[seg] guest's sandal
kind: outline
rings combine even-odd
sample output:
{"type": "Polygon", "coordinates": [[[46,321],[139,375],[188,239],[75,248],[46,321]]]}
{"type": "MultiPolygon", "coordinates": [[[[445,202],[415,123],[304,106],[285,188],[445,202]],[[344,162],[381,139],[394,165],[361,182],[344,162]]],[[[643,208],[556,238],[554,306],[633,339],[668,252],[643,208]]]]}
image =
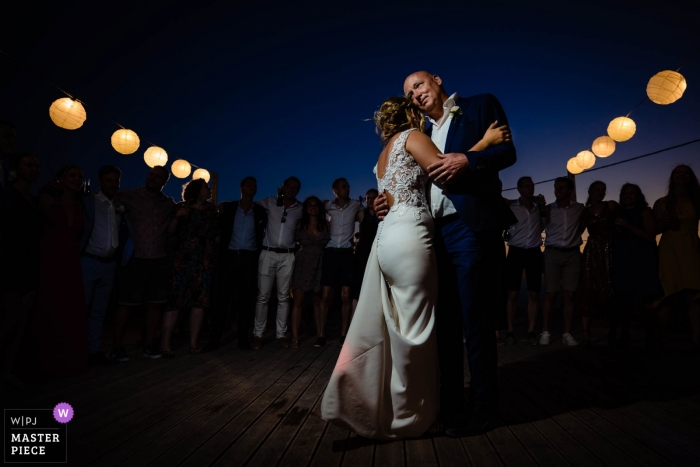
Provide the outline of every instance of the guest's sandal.
{"type": "Polygon", "coordinates": [[[171,358],[176,356],[175,351],[173,350],[162,350],[161,353],[163,358],[171,358]]]}
{"type": "Polygon", "coordinates": [[[199,354],[201,353],[201,349],[193,347],[190,347],[189,352],[189,354],[199,354]]]}
{"type": "Polygon", "coordinates": [[[290,348],[299,348],[299,339],[291,339],[290,342],[290,348]]]}

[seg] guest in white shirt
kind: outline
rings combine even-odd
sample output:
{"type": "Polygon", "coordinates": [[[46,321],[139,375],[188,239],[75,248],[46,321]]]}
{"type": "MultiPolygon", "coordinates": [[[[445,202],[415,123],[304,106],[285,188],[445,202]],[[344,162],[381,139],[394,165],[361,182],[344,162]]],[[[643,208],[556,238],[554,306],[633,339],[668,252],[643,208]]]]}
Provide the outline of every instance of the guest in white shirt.
{"type": "Polygon", "coordinates": [[[119,245],[119,232],[122,219],[120,204],[113,200],[120,187],[121,170],[112,164],[101,167],[98,173],[98,183],[101,190],[96,194],[89,194],[83,199],[85,228],[81,241],[81,264],[85,294],[85,300],[88,313],[88,330],[89,362],[94,365],[111,365],[118,364],[117,360],[109,359],[101,352],[101,342],[106,312],[114,282],[117,263],[116,251],[119,245]]]}
{"type": "Polygon", "coordinates": [[[325,328],[328,310],[332,301],[334,287],[341,286],[342,312],[342,326],[340,340],[341,346],[350,324],[352,308],[352,288],[354,281],[354,255],[352,242],[355,231],[355,222],[361,222],[364,214],[363,206],[359,201],[350,199],[350,186],[346,178],[337,178],[332,185],[333,193],[337,197],[333,200],[324,202],[330,225],[331,240],[327,244],[323,259],[321,284],[323,288],[323,293],[321,313],[321,322],[316,324],[320,332],[314,347],[320,347],[326,345],[325,328]]]}
{"type": "Polygon", "coordinates": [[[582,237],[581,216],[585,209],[584,205],[571,200],[574,188],[573,181],[566,177],[560,177],[555,180],[554,186],[556,201],[547,206],[545,224],[545,279],[546,293],[543,312],[543,331],[540,337],[539,345],[548,345],[550,341],[549,322],[558,293],[563,290],[564,294],[563,308],[564,320],[564,332],[562,341],[565,345],[574,346],[579,344],[570,333],[574,310],[574,297],[580,280],[580,265],[582,237]]]}
{"type": "Polygon", "coordinates": [[[507,330],[506,345],[515,345],[514,323],[523,270],[526,274],[528,298],[528,343],[532,345],[538,345],[538,339],[535,330],[535,324],[539,308],[539,294],[542,283],[542,275],[544,271],[544,263],[542,249],[542,232],[544,228],[544,197],[540,196],[534,197],[534,184],[530,176],[525,176],[518,179],[517,188],[520,196],[517,200],[509,201],[510,207],[519,222],[512,225],[508,231],[509,238],[508,243],[509,248],[505,266],[505,279],[507,294],[507,330]]]}
{"type": "Polygon", "coordinates": [[[297,223],[302,217],[302,206],[296,198],[302,185],[297,177],[289,177],[284,183],[278,197],[271,196],[256,202],[268,211],[268,219],[266,232],[258,263],[258,293],[256,305],[254,325],[253,349],[260,349],[262,345],[262,337],[267,325],[268,305],[273,285],[276,279],[278,304],[276,323],[276,334],[278,346],[285,348],[289,346],[286,336],[289,311],[289,295],[295,260],[295,236],[297,223]]]}

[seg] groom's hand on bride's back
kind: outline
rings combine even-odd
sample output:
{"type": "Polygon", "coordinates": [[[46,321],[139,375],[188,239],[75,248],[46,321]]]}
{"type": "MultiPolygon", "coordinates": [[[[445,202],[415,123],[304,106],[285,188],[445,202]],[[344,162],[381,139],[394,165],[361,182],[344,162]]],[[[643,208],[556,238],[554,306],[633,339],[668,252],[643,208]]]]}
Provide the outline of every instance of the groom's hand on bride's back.
{"type": "Polygon", "coordinates": [[[385,216],[389,213],[389,207],[385,195],[382,193],[377,196],[374,202],[374,209],[378,219],[383,222],[385,216]]]}

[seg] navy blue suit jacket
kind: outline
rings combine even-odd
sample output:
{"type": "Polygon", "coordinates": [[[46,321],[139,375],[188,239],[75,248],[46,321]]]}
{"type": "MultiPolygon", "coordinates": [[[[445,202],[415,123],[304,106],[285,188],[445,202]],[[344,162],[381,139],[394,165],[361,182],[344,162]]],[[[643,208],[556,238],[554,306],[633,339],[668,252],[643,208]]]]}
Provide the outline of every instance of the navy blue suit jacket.
{"type": "MultiPolygon", "coordinates": [[[[512,142],[504,143],[482,151],[468,152],[474,145],[480,141],[488,128],[496,120],[499,125],[508,124],[505,112],[496,97],[490,94],[481,94],[465,98],[458,97],[454,103],[462,110],[461,115],[455,115],[451,121],[445,145],[444,153],[462,153],[466,154],[470,164],[469,172],[457,182],[447,185],[447,195],[454,205],[459,215],[468,227],[474,231],[503,230],[518,221],[502,197],[501,192],[502,187],[498,172],[516,163],[516,151],[512,142]]],[[[427,128],[427,133],[431,134],[431,128],[427,128]]]]}

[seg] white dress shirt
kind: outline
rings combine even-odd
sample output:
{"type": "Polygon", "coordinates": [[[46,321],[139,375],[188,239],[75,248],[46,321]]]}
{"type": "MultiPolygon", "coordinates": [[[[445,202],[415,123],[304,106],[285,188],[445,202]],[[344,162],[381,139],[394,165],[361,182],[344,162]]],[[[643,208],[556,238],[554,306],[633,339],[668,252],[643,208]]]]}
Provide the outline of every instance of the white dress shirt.
{"type": "Polygon", "coordinates": [[[351,199],[348,204],[341,208],[336,205],[336,200],[326,201],[325,207],[330,225],[330,233],[331,239],[326,247],[329,248],[352,248],[352,241],[355,231],[355,224],[358,212],[362,210],[363,206],[359,201],[351,199]]]}
{"type": "Polygon", "coordinates": [[[545,240],[545,247],[550,246],[560,248],[573,248],[582,244],[581,232],[579,231],[580,223],[580,218],[585,208],[583,204],[576,202],[570,201],[570,204],[564,208],[560,208],[556,202],[550,204],[550,219],[545,228],[546,237],[545,240]]]}
{"type": "Polygon", "coordinates": [[[93,197],[95,197],[95,217],[92,232],[87,246],[85,252],[102,257],[111,257],[114,253],[119,243],[119,225],[122,217],[116,213],[115,208],[112,201],[107,198],[101,191],[93,197]]]}
{"type": "Polygon", "coordinates": [[[533,207],[530,211],[520,203],[520,198],[509,206],[519,222],[509,228],[510,239],[507,244],[512,247],[527,249],[540,247],[542,244],[542,232],[544,228],[544,223],[540,216],[537,204],[533,202],[533,207]]]}
{"type": "MultiPolygon", "coordinates": [[[[447,99],[443,105],[443,116],[438,123],[430,117],[429,119],[432,124],[432,129],[431,138],[433,142],[442,153],[444,153],[446,141],[450,126],[453,117],[450,112],[455,103],[456,98],[459,98],[456,92],[447,99]]],[[[430,207],[432,215],[436,218],[448,216],[457,212],[452,202],[447,198],[446,193],[442,186],[434,183],[430,183],[430,189],[428,191],[430,207]]]]}
{"type": "Polygon", "coordinates": [[[282,206],[277,206],[277,196],[271,196],[256,202],[268,211],[268,220],[265,237],[263,241],[263,245],[271,248],[286,248],[291,249],[295,248],[295,235],[297,223],[302,218],[302,204],[296,201],[287,209],[282,206]]]}

